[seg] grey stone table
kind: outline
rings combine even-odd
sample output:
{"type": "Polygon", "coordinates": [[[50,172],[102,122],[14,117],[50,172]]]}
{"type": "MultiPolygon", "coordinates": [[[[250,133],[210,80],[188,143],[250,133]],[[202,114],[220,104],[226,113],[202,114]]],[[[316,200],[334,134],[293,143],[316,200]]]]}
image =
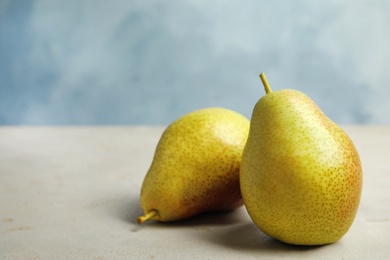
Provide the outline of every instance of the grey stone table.
{"type": "Polygon", "coordinates": [[[390,127],[373,126],[343,127],[351,137],[360,153],[364,171],[364,181],[362,199],[358,214],[349,232],[337,243],[319,247],[298,247],[280,243],[266,236],[253,224],[243,207],[227,214],[207,214],[182,222],[167,224],[149,222],[142,225],[137,224],[136,217],[142,213],[138,201],[143,178],[151,162],[156,146],[164,127],[0,127],[0,258],[9,259],[263,259],[293,258],[300,259],[386,259],[390,254],[390,127]]]}

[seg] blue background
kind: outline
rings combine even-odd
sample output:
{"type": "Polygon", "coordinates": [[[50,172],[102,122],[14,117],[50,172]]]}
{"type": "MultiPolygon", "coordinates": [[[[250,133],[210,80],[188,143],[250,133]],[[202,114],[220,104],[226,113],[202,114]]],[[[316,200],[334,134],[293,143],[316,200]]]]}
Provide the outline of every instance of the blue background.
{"type": "Polygon", "coordinates": [[[65,1],[37,0],[0,0],[0,124],[7,125],[167,124],[179,116],[201,107],[218,106],[229,108],[250,117],[254,105],[265,92],[257,75],[264,70],[274,91],[284,88],[293,88],[308,94],[331,119],[341,124],[390,124],[390,0],[323,1],[298,0],[294,1],[233,1],[177,0],[163,1],[133,0],[104,1],[98,0],[71,0],[65,1]]]}

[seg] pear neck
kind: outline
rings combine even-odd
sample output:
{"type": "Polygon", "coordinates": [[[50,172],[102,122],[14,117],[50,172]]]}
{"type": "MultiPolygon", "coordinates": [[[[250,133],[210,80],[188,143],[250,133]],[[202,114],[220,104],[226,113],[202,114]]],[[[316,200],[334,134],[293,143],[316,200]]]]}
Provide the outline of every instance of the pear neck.
{"type": "Polygon", "coordinates": [[[272,90],[264,73],[264,72],[260,74],[260,78],[264,86],[264,87],[266,94],[272,93],[272,90]]]}

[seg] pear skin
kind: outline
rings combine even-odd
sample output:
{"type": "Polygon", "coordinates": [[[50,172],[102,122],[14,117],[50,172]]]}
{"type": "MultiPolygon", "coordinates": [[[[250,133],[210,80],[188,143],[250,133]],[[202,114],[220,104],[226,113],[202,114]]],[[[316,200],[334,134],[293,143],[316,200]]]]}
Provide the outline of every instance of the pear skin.
{"type": "Polygon", "coordinates": [[[358,209],[362,187],[362,170],[361,163],[357,150],[349,137],[339,126],[329,119],[311,99],[299,91],[289,89],[272,92],[264,74],[261,75],[267,94],[260,99],[255,106],[252,114],[249,137],[243,153],[240,172],[240,186],[246,208],[254,223],[266,234],[285,243],[300,245],[320,245],[336,242],[347,232],[352,224],[358,209]]]}
{"type": "Polygon", "coordinates": [[[249,130],[249,120],[243,116],[231,110],[220,108],[207,108],[194,111],[181,117],[168,126],[163,133],[157,146],[152,163],[143,181],[140,197],[140,204],[145,214],[137,219],[140,224],[149,219],[164,222],[182,220],[204,212],[231,210],[243,205],[239,181],[239,170],[242,152],[246,142],[249,130]]]}

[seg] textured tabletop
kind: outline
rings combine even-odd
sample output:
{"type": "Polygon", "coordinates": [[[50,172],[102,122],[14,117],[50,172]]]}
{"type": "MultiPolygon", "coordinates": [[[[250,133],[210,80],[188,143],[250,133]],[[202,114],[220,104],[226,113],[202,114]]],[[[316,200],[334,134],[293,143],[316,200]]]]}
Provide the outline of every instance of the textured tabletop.
{"type": "Polygon", "coordinates": [[[390,127],[363,126],[359,127],[344,127],[356,145],[362,161],[364,176],[362,199],[356,219],[348,233],[338,243],[317,247],[291,246],[275,241],[259,231],[248,216],[244,207],[229,213],[207,214],[185,221],[167,224],[148,222],[140,226],[135,220],[142,212],[139,205],[139,193],[143,178],[151,162],[155,147],[164,128],[160,127],[0,127],[0,257],[7,259],[262,259],[286,258],[309,259],[384,259],[390,255],[390,206],[390,127]]]}

